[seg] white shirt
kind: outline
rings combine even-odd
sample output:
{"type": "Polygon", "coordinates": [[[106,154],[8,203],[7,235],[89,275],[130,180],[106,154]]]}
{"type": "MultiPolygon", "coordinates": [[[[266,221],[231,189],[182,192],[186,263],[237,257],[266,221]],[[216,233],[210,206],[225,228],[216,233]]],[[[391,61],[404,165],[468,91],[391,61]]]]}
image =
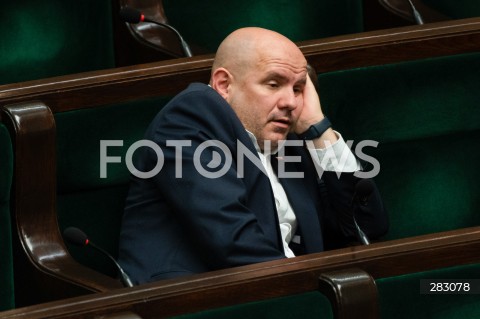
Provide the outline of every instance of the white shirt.
{"type": "MultiPolygon", "coordinates": [[[[268,158],[271,154],[265,154],[261,151],[256,138],[252,132],[247,131],[257,151],[271,184],[275,200],[281,234],[284,250],[286,257],[296,257],[289,247],[289,243],[291,242],[296,231],[297,225],[296,217],[285,192],[279,180],[272,167],[271,162],[268,158]]],[[[354,172],[360,169],[360,165],[341,135],[335,131],[339,140],[324,149],[314,149],[310,150],[310,154],[317,157],[313,162],[317,162],[324,171],[349,172],[354,172]]]]}

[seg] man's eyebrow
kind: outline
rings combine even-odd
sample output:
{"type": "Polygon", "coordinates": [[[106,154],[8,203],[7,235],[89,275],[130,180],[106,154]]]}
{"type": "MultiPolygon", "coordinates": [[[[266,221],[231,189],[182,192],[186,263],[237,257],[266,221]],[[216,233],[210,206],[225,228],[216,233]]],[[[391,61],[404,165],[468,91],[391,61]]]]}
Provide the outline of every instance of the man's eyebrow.
{"type": "Polygon", "coordinates": [[[295,83],[297,84],[306,85],[307,81],[307,78],[305,77],[300,79],[295,83]]]}
{"type": "MultiPolygon", "coordinates": [[[[271,71],[267,72],[264,78],[266,80],[279,80],[288,81],[289,77],[285,75],[280,72],[276,71],[271,71]]],[[[302,85],[306,84],[306,77],[304,77],[295,82],[295,84],[300,84],[302,85]]]]}
{"type": "Polygon", "coordinates": [[[284,75],[276,71],[269,71],[271,72],[267,72],[266,76],[265,74],[265,79],[269,80],[272,79],[287,79],[287,76],[284,75]]]}

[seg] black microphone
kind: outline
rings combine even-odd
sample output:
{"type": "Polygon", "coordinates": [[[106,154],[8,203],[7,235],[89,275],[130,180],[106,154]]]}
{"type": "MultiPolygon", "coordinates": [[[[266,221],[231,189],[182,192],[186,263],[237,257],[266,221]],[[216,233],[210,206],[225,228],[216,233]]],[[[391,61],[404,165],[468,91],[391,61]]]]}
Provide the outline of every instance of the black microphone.
{"type": "Polygon", "coordinates": [[[90,246],[95,249],[99,251],[105,255],[111,260],[112,260],[118,270],[120,275],[120,279],[122,283],[125,287],[133,287],[133,283],[129,277],[123,269],[118,263],[108,252],[91,242],[83,231],[75,227],[69,227],[64,230],[63,235],[66,240],[72,244],[79,246],[90,246]]]}
{"type": "Polygon", "coordinates": [[[123,7],[120,11],[119,15],[121,19],[125,22],[135,24],[142,22],[146,22],[153,23],[171,30],[176,34],[180,41],[184,54],[188,57],[192,57],[192,53],[189,46],[177,30],[168,24],[162,23],[146,18],[144,14],[138,10],[130,7],[123,7]]]}
{"type": "Polygon", "coordinates": [[[360,242],[364,245],[369,245],[370,243],[367,236],[365,234],[361,229],[358,224],[355,218],[355,212],[354,214],[355,206],[356,201],[363,206],[367,206],[369,198],[374,189],[373,182],[369,179],[361,179],[355,186],[355,192],[352,199],[352,203],[351,207],[353,220],[357,231],[357,235],[360,242]]]}

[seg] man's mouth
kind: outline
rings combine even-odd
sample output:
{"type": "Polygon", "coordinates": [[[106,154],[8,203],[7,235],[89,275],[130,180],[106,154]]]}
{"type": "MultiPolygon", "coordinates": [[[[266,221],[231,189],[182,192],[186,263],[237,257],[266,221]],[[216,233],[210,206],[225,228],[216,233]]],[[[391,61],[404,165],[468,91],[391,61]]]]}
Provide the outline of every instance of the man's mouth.
{"type": "Polygon", "coordinates": [[[287,129],[290,128],[290,127],[292,123],[290,119],[291,118],[283,117],[281,118],[276,118],[271,121],[277,126],[280,127],[287,129]]]}

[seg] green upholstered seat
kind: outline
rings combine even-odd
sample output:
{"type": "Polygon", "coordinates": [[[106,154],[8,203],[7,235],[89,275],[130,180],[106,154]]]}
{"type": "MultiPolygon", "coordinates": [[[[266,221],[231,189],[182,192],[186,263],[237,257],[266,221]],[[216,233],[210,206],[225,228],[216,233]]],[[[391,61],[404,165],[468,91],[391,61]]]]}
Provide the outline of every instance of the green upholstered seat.
{"type": "MultiPolygon", "coordinates": [[[[142,138],[147,127],[155,115],[169,98],[158,98],[117,105],[78,110],[55,114],[57,133],[57,204],[58,218],[61,231],[70,226],[75,226],[84,230],[93,242],[110,252],[113,256],[117,255],[120,224],[129,182],[129,173],[125,163],[125,154],[129,146],[142,138]],[[107,165],[107,178],[100,178],[100,140],[122,140],[124,147],[108,147],[107,156],[122,156],[122,164],[111,163],[107,165]]],[[[116,271],[111,262],[95,250],[73,246],[69,246],[70,251],[75,259],[82,263],[108,275],[115,276],[116,271]]]]}
{"type": "Polygon", "coordinates": [[[112,22],[110,1],[84,0],[85,1],[60,0],[42,1],[24,0],[20,2],[14,1],[2,1],[0,5],[0,21],[2,21],[0,49],[0,84],[5,84],[81,72],[110,68],[114,66],[112,22]]]}
{"type": "Polygon", "coordinates": [[[237,28],[249,26],[255,26],[267,28],[280,32],[294,41],[308,40],[363,31],[363,20],[362,1],[356,0],[321,1],[315,0],[298,1],[284,0],[277,1],[265,0],[246,0],[224,1],[214,0],[202,1],[180,0],[163,0],[165,11],[171,25],[178,29],[187,42],[200,46],[210,52],[214,52],[224,37],[237,28]]]}
{"type": "Polygon", "coordinates": [[[480,134],[480,109],[478,105],[480,98],[480,55],[476,53],[395,64],[328,73],[319,76],[321,100],[326,113],[346,140],[353,140],[357,143],[363,140],[374,140],[379,142],[377,147],[366,148],[362,151],[380,162],[380,173],[376,178],[390,215],[390,230],[385,239],[393,239],[479,225],[480,195],[480,172],[477,167],[480,160],[478,145],[480,134]]]}
{"type": "Polygon", "coordinates": [[[0,123],[0,262],[0,280],[1,284],[0,295],[0,311],[13,308],[15,299],[14,296],[13,264],[12,247],[11,226],[10,203],[10,192],[12,184],[13,168],[13,151],[9,133],[4,125],[0,123]]]}

